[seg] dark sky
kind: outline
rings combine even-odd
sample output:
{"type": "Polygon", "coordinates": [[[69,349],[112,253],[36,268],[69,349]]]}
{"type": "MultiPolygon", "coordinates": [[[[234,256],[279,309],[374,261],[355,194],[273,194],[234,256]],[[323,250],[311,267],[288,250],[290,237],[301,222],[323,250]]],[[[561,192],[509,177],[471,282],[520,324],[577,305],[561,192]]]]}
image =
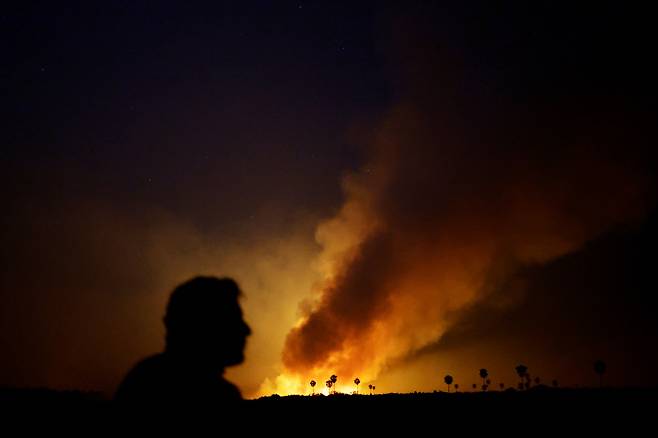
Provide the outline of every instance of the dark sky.
{"type": "MultiPolygon", "coordinates": [[[[603,355],[612,362],[612,382],[638,385],[658,360],[650,345],[658,340],[652,260],[656,231],[655,203],[656,73],[652,60],[657,35],[650,14],[641,7],[601,1],[596,7],[559,2],[456,2],[437,5],[432,2],[168,2],[16,2],[0,12],[1,63],[2,251],[0,357],[0,385],[97,388],[110,393],[131,362],[161,347],[160,318],[167,295],[176,283],[198,273],[237,276],[248,298],[244,305],[254,331],[244,368],[234,376],[246,395],[256,394],[262,382],[286,371],[280,363],[287,334],[301,315],[346,328],[335,333],[313,331],[300,345],[337,335],[346,346],[355,335],[371,340],[378,316],[346,308],[347,299],[366,310],[382,298],[392,313],[407,297],[381,288],[383,280],[415,285],[424,279],[451,281],[451,270],[428,262],[465,253],[475,258],[490,253],[476,245],[492,240],[497,261],[481,263],[483,282],[457,300],[421,290],[414,299],[435,301],[442,321],[421,340],[399,342],[365,357],[364,373],[396,390],[432,389],[426,368],[439,375],[445,367],[462,372],[490,359],[493,369],[522,360],[575,384],[589,375],[579,367],[603,355]],[[343,259],[330,288],[324,282],[323,262],[354,238],[354,259],[343,259]],[[388,230],[366,237],[345,209],[352,201],[388,230]],[[519,206],[524,215],[499,215],[499,211],[519,206]],[[392,248],[414,254],[408,259],[386,253],[392,248]],[[344,219],[348,232],[328,225],[344,219]],[[418,270],[403,267],[417,259],[418,270]]],[[[321,359],[288,354],[288,369],[321,359]]],[[[359,372],[351,363],[344,372],[359,372]]]]}
{"type": "MultiPolygon", "coordinates": [[[[90,5],[86,2],[57,5],[45,2],[16,6],[3,13],[3,40],[9,43],[4,62],[4,119],[12,129],[5,136],[5,158],[20,175],[25,165],[63,183],[67,195],[92,193],[114,200],[134,200],[190,211],[198,222],[238,220],[253,213],[265,199],[294,199],[296,204],[311,209],[323,208],[328,197],[339,198],[334,175],[357,164],[357,153],[346,137],[347,126],[357,117],[372,117],[388,100],[388,86],[381,68],[383,61],[376,48],[373,7],[290,2],[212,2],[190,5],[179,2],[115,2],[90,5]],[[208,192],[238,203],[230,213],[220,207],[206,208],[208,192]]],[[[45,181],[31,181],[31,188],[40,193],[45,181]]]]}

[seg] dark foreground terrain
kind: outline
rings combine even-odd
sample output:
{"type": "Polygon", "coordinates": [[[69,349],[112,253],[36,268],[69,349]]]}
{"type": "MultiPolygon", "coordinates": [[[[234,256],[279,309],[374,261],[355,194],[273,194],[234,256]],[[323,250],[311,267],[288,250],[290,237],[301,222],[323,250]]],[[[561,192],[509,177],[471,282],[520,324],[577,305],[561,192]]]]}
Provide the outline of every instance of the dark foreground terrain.
{"type": "Polygon", "coordinates": [[[233,429],[248,431],[287,432],[316,431],[326,429],[331,432],[352,434],[385,433],[391,428],[417,432],[444,428],[470,430],[493,428],[497,430],[509,428],[513,430],[530,427],[537,431],[556,428],[566,430],[574,426],[600,430],[612,428],[630,431],[648,426],[655,428],[658,403],[658,389],[636,388],[614,389],[556,389],[539,386],[526,391],[446,393],[442,392],[405,394],[308,396],[272,396],[254,400],[247,400],[238,406],[210,406],[197,404],[194,400],[188,400],[180,406],[119,406],[97,393],[72,391],[64,392],[41,389],[0,389],[1,416],[11,416],[13,412],[56,412],[61,420],[100,419],[104,422],[130,417],[134,420],[156,421],[160,425],[183,420],[209,424],[221,431],[229,423],[233,429]]]}

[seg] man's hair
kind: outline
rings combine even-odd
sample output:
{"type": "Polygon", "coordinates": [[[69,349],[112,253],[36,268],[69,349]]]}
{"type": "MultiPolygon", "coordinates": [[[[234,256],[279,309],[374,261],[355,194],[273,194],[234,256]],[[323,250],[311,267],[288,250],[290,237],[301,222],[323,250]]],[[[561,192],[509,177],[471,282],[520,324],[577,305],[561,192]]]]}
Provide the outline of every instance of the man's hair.
{"type": "Polygon", "coordinates": [[[224,317],[228,318],[235,314],[238,299],[241,295],[240,288],[234,280],[229,278],[203,277],[198,276],[176,287],[172,293],[168,303],[164,320],[168,333],[185,331],[189,327],[194,326],[206,317],[211,317],[221,324],[224,317]]]}

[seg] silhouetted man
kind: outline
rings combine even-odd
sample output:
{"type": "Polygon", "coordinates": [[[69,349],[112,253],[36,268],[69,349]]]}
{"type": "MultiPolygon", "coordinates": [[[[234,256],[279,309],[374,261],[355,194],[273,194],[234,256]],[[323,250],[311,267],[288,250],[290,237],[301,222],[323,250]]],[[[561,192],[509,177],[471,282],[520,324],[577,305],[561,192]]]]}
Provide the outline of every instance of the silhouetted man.
{"type": "Polygon", "coordinates": [[[204,404],[221,403],[242,400],[238,388],[223,378],[224,367],[242,363],[244,359],[243,353],[247,336],[252,332],[244,320],[238,300],[241,292],[236,282],[229,278],[197,277],[178,286],[171,294],[164,319],[166,330],[166,346],[164,352],[150,357],[137,364],[128,374],[118,388],[115,399],[121,402],[171,405],[204,404]]]}

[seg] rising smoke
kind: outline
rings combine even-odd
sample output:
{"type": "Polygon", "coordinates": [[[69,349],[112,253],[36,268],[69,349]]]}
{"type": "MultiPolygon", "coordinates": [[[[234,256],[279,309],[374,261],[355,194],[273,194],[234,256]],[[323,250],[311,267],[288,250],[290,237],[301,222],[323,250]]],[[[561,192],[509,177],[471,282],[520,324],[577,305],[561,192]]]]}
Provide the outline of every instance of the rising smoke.
{"type": "Polygon", "coordinates": [[[369,142],[370,158],[360,171],[343,179],[345,201],[341,211],[318,227],[316,237],[323,248],[319,263],[324,278],[312,303],[304,303],[301,321],[288,333],[283,352],[284,373],[272,389],[284,392],[309,376],[327,375],[360,376],[363,381],[375,379],[385,366],[437,341],[459,319],[459,315],[498,289],[523,266],[542,264],[574,251],[616,225],[641,218],[647,206],[647,176],[639,161],[636,140],[627,127],[616,123],[616,110],[579,100],[577,108],[533,101],[532,105],[491,97],[494,93],[461,70],[462,61],[441,50],[407,40],[402,71],[404,94],[374,130],[369,142]]]}

